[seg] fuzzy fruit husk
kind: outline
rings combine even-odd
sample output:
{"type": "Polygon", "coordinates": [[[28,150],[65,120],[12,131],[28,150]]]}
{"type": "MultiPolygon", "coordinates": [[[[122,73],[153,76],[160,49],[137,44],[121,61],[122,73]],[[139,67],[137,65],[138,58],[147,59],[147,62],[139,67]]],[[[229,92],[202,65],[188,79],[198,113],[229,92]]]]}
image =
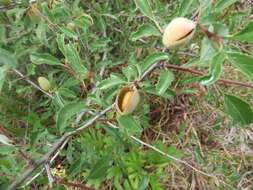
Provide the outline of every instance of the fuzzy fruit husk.
{"type": "Polygon", "coordinates": [[[126,115],[132,113],[137,106],[139,102],[140,98],[140,96],[138,91],[136,88],[124,87],[118,92],[116,99],[116,106],[117,112],[121,115],[126,115]]]}
{"type": "Polygon", "coordinates": [[[38,81],[40,88],[46,91],[50,90],[51,86],[50,83],[47,78],[43,77],[38,77],[38,81]]]}
{"type": "Polygon", "coordinates": [[[184,18],[180,17],[172,20],[166,28],[163,35],[163,44],[168,48],[173,49],[181,46],[185,44],[191,40],[195,32],[196,24],[194,21],[184,18]]]}

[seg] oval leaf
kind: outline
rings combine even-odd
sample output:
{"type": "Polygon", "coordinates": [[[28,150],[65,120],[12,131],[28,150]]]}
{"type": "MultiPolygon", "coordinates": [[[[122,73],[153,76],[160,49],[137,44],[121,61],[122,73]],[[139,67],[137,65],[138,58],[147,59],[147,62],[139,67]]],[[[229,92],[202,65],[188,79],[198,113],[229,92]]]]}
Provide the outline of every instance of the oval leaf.
{"type": "Polygon", "coordinates": [[[235,96],[226,94],[224,95],[224,99],[226,106],[227,113],[231,116],[234,121],[241,124],[249,124],[253,122],[253,113],[251,108],[249,104],[246,102],[235,96]]]}
{"type": "Polygon", "coordinates": [[[221,53],[217,55],[212,59],[210,69],[210,74],[208,76],[204,76],[200,82],[203,85],[208,85],[212,84],[219,79],[219,78],[221,74],[222,69],[222,65],[225,59],[225,54],[223,53],[221,53]]]}
{"type": "Polygon", "coordinates": [[[10,140],[5,136],[1,134],[0,135],[0,142],[6,145],[11,145],[10,142],[10,140]]]}
{"type": "Polygon", "coordinates": [[[155,15],[154,15],[151,7],[148,1],[149,0],[134,0],[135,3],[137,8],[139,8],[142,13],[152,20],[155,20],[155,15]]]}
{"type": "Polygon", "coordinates": [[[13,55],[8,51],[4,49],[0,48],[0,67],[4,65],[6,65],[7,68],[12,68],[16,66],[17,65],[17,61],[13,55]]]}
{"type": "Polygon", "coordinates": [[[225,11],[223,10],[227,8],[236,2],[238,1],[236,0],[220,0],[217,4],[214,10],[217,12],[225,11]]]}
{"type": "Polygon", "coordinates": [[[144,24],[139,27],[138,28],[136,32],[132,33],[130,38],[134,41],[138,40],[139,39],[148,37],[153,36],[159,36],[161,35],[159,31],[158,31],[156,27],[150,24],[144,24]]]}
{"type": "Polygon", "coordinates": [[[86,103],[83,101],[84,102],[80,102],[70,103],[66,105],[62,108],[61,108],[59,112],[56,120],[56,124],[61,133],[65,131],[64,130],[66,127],[67,121],[73,116],[87,109],[86,103]]]}
{"type": "Polygon", "coordinates": [[[233,38],[239,40],[243,42],[253,43],[253,22],[250,22],[244,29],[233,36],[233,38]]]}
{"type": "Polygon", "coordinates": [[[126,83],[126,81],[125,81],[119,77],[115,76],[113,76],[109,78],[102,81],[98,86],[99,89],[101,90],[105,90],[118,85],[126,83]]]}
{"type": "Polygon", "coordinates": [[[59,60],[53,56],[47,53],[34,53],[30,55],[30,58],[33,63],[38,64],[43,64],[54,65],[58,65],[63,66],[63,64],[61,64],[59,60]]]}
{"type": "Polygon", "coordinates": [[[169,55],[165,53],[152,53],[154,54],[149,55],[144,61],[141,65],[141,69],[143,73],[151,66],[155,63],[162,60],[166,60],[169,59],[169,55]]]}
{"type": "Polygon", "coordinates": [[[86,67],[82,64],[78,51],[76,49],[75,44],[67,44],[65,47],[65,56],[66,60],[70,65],[71,67],[80,78],[83,79],[88,71],[86,67]]]}
{"type": "Polygon", "coordinates": [[[76,33],[72,30],[69,28],[65,26],[58,27],[60,28],[60,29],[63,33],[64,34],[68,37],[72,38],[76,40],[78,39],[78,37],[76,33]]]}
{"type": "Polygon", "coordinates": [[[183,0],[183,3],[182,1],[181,6],[178,12],[178,17],[183,17],[187,14],[189,13],[190,6],[192,5],[194,0],[183,0]]]}
{"type": "Polygon", "coordinates": [[[4,49],[1,49],[0,47],[0,93],[5,80],[5,77],[10,68],[12,68],[16,66],[17,64],[17,62],[15,58],[11,53],[4,49]]]}
{"type": "Polygon", "coordinates": [[[245,76],[246,74],[252,83],[253,83],[253,57],[238,53],[228,53],[228,57],[232,64],[239,68],[239,70],[245,74],[245,76]]]}
{"type": "Polygon", "coordinates": [[[160,77],[159,81],[156,86],[157,93],[160,95],[164,94],[169,87],[171,83],[174,79],[174,74],[169,70],[165,70],[167,71],[164,71],[160,73],[160,77]]]}
{"type": "Polygon", "coordinates": [[[205,62],[209,61],[217,54],[217,50],[213,47],[209,39],[205,37],[202,41],[201,47],[200,58],[200,62],[205,62]]]}

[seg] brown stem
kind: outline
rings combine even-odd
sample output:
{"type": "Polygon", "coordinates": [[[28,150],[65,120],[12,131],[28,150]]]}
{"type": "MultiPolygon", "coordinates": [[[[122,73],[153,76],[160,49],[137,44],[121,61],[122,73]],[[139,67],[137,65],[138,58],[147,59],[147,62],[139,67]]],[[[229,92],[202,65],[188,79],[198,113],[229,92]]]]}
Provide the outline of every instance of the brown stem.
{"type": "MultiPolygon", "coordinates": [[[[194,74],[202,76],[207,74],[205,73],[200,71],[187,68],[184,68],[182,67],[169,64],[165,64],[166,67],[174,70],[183,71],[189,72],[194,74]]],[[[237,81],[235,81],[227,79],[226,79],[221,78],[217,80],[225,83],[228,83],[236,85],[243,86],[250,88],[253,88],[253,85],[252,87],[251,83],[247,83],[246,81],[246,83],[237,81]]]]}
{"type": "Polygon", "coordinates": [[[96,114],[95,116],[86,123],[80,127],[75,130],[71,132],[67,132],[59,139],[54,143],[52,147],[41,159],[37,161],[29,168],[19,177],[17,177],[13,183],[8,187],[7,186],[7,190],[13,190],[17,187],[32,174],[34,170],[35,170],[42,165],[48,162],[50,157],[55,153],[68,138],[76,134],[95,123],[98,119],[109,111],[114,107],[114,104],[110,106],[96,114]]]}
{"type": "Polygon", "coordinates": [[[115,118],[109,118],[107,119],[98,119],[99,122],[110,122],[118,120],[115,118]]]}
{"type": "Polygon", "coordinates": [[[9,135],[7,131],[6,131],[1,123],[0,124],[0,132],[4,135],[9,139],[13,141],[16,141],[10,136],[12,135],[9,135]]]}
{"type": "Polygon", "coordinates": [[[0,172],[0,176],[8,177],[14,179],[16,177],[8,174],[6,174],[2,172],[0,172]]]}
{"type": "Polygon", "coordinates": [[[82,184],[80,184],[68,182],[66,180],[62,179],[58,179],[57,182],[59,184],[63,184],[69,187],[76,187],[80,189],[87,190],[96,190],[96,189],[88,187],[82,184]]]}
{"type": "Polygon", "coordinates": [[[23,143],[19,144],[18,144],[16,140],[5,130],[3,125],[0,123],[0,132],[13,142],[15,145],[20,146],[27,146],[27,144],[21,144],[23,143]]]}
{"type": "Polygon", "coordinates": [[[28,167],[29,167],[34,164],[34,163],[33,159],[29,157],[21,150],[20,150],[17,152],[18,154],[22,159],[27,161],[28,165],[28,167]]]}
{"type": "Polygon", "coordinates": [[[218,35],[209,31],[206,27],[199,25],[198,25],[200,30],[204,31],[211,42],[212,43],[213,42],[212,38],[213,38],[217,41],[220,46],[221,46],[223,42],[221,36],[218,35]]]}

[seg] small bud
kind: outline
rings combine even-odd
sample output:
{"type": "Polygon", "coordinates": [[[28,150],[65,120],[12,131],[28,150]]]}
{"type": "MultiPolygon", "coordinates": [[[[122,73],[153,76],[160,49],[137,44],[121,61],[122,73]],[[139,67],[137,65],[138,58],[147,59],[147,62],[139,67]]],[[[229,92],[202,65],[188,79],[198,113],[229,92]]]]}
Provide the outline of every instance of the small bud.
{"type": "Polygon", "coordinates": [[[46,91],[49,91],[51,87],[50,84],[50,83],[47,78],[43,77],[38,77],[38,81],[40,88],[46,91]]]}
{"type": "Polygon", "coordinates": [[[75,30],[76,26],[74,23],[68,23],[67,26],[69,29],[74,30],[75,30]]]}
{"type": "Polygon", "coordinates": [[[185,44],[191,40],[195,32],[196,24],[194,21],[184,18],[180,17],[172,20],[166,28],[163,35],[163,44],[168,48],[172,48],[170,49],[176,48],[185,44]]]}
{"type": "Polygon", "coordinates": [[[126,115],[132,113],[137,106],[139,102],[140,98],[138,90],[134,87],[133,88],[127,87],[123,87],[119,92],[117,95],[116,100],[116,106],[117,112],[121,115],[126,115]]]}

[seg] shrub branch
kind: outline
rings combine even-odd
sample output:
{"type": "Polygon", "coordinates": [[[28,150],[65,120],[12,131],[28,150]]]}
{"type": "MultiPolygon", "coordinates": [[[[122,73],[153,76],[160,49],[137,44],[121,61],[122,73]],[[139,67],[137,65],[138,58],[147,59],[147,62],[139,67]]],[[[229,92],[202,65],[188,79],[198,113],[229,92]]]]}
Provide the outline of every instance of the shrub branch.
{"type": "MultiPolygon", "coordinates": [[[[97,114],[85,124],[71,132],[67,132],[59,139],[54,143],[52,147],[46,155],[43,158],[36,162],[19,177],[6,189],[9,190],[13,190],[17,187],[24,181],[38,168],[42,165],[46,166],[50,169],[48,164],[49,159],[54,155],[53,159],[55,159],[59,153],[59,150],[61,150],[67,142],[70,137],[76,134],[90,126],[96,122],[100,117],[104,115],[114,107],[114,103],[112,105],[101,111],[97,114]]],[[[183,160],[178,159],[148,144],[133,136],[130,136],[133,140],[159,153],[173,160],[183,164],[191,168],[196,172],[209,177],[213,177],[217,179],[215,175],[204,172],[198,169],[191,165],[187,162],[183,160]]],[[[42,89],[37,85],[22,74],[22,73],[15,69],[12,70],[19,75],[23,79],[30,84],[35,88],[39,90],[51,98],[53,98],[53,96],[47,92],[42,89]]],[[[205,73],[187,68],[185,68],[168,64],[165,64],[166,67],[172,69],[182,71],[190,72],[194,74],[201,75],[205,75],[205,73]]],[[[134,81],[137,83],[141,81],[161,63],[155,63],[146,71],[138,81],[134,81]]],[[[248,87],[253,88],[251,84],[247,83],[243,83],[235,81],[224,79],[218,79],[224,82],[248,87]]],[[[37,176],[33,178],[33,180],[41,174],[43,170],[39,173],[35,175],[37,176]]],[[[106,123],[117,128],[119,128],[108,122],[106,123]]],[[[225,184],[227,184],[221,180],[218,180],[225,184]]],[[[53,160],[51,159],[50,163],[53,160]]],[[[48,174],[48,168],[47,171],[48,174]]],[[[50,178],[53,176],[49,177],[50,178]]]]}
{"type": "Polygon", "coordinates": [[[113,108],[114,104],[113,104],[100,112],[86,123],[82,126],[71,132],[69,132],[65,133],[62,137],[55,142],[52,147],[47,154],[40,159],[40,160],[35,162],[34,165],[31,166],[31,168],[27,169],[24,173],[13,182],[6,190],[13,190],[17,187],[30,176],[33,172],[35,170],[42,165],[46,163],[47,163],[50,158],[61,146],[68,138],[76,134],[82,130],[83,130],[95,123],[97,119],[98,119],[109,111],[113,108]]]}
{"type": "MultiPolygon", "coordinates": [[[[170,69],[181,71],[189,72],[197,75],[203,76],[204,75],[208,75],[205,73],[200,71],[187,68],[182,67],[169,64],[165,64],[166,67],[170,69]]],[[[242,86],[250,88],[253,88],[253,85],[252,87],[251,83],[245,82],[241,82],[227,79],[221,78],[219,78],[218,81],[226,83],[230,83],[230,84],[242,86]]]]}

